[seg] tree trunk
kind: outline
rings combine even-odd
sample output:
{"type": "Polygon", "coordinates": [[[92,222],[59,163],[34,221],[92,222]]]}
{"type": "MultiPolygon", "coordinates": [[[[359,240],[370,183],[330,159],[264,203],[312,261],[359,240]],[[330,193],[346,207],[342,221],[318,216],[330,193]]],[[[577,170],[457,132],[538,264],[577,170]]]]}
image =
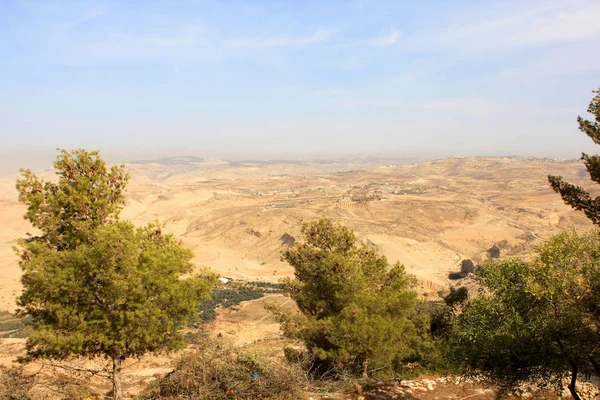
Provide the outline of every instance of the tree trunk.
{"type": "Polygon", "coordinates": [[[570,362],[572,369],[572,374],[571,381],[568,387],[571,393],[572,397],[576,400],[581,400],[581,399],[577,393],[576,388],[576,382],[578,371],[578,366],[572,361],[570,361],[570,362]]]}
{"type": "Polygon", "coordinates": [[[123,400],[123,395],[121,383],[121,366],[122,360],[120,356],[113,356],[112,361],[113,361],[112,382],[113,400],[123,400]]]}

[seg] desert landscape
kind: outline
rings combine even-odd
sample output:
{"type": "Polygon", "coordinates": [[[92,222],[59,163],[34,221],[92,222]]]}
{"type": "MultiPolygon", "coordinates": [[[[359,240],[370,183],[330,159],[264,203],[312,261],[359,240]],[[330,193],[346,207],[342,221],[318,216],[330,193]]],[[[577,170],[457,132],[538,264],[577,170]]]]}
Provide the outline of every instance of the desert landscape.
{"type": "MultiPolygon", "coordinates": [[[[501,248],[502,256],[525,255],[533,250],[537,242],[567,228],[586,229],[592,226],[584,215],[563,204],[547,183],[547,174],[563,175],[566,180],[586,185],[585,168],[581,162],[506,158],[454,158],[410,164],[384,164],[377,160],[309,162],[231,162],[180,157],[153,162],[128,163],[127,168],[132,177],[127,191],[128,203],[120,216],[139,225],[156,220],[166,224],[166,231],[174,233],[195,255],[194,262],[209,267],[223,277],[274,282],[293,273],[290,267],[280,260],[282,251],[299,239],[302,222],[327,217],[351,227],[360,239],[378,246],[391,263],[400,262],[419,279],[419,290],[421,294],[433,295],[449,286],[448,274],[458,268],[462,259],[468,258],[480,262],[486,259],[486,251],[495,244],[501,248]]],[[[17,201],[16,175],[0,179],[0,310],[13,311],[20,288],[18,260],[12,249],[31,228],[23,218],[25,207],[17,201]]],[[[40,175],[52,179],[52,170],[44,170],[40,175]]]]}
{"type": "Polygon", "coordinates": [[[263,1],[117,1],[10,0],[0,2],[0,82],[0,359],[0,400],[65,399],[212,400],[271,399],[335,400],[534,399],[600,399],[600,122],[599,0],[446,2],[350,1],[267,2],[263,1]]]}
{"type": "MultiPolygon", "coordinates": [[[[530,254],[538,242],[566,228],[587,230],[593,226],[582,214],[563,204],[547,183],[547,174],[557,174],[585,186],[585,168],[577,161],[506,158],[455,158],[407,164],[368,160],[314,162],[237,162],[181,157],[150,162],[126,163],[131,179],[127,193],[128,203],[120,217],[141,225],[158,219],[194,253],[194,264],[208,267],[223,277],[250,282],[277,282],[280,278],[294,275],[291,267],[281,260],[281,253],[301,238],[300,228],[303,222],[327,217],[351,227],[361,240],[377,246],[391,263],[400,262],[418,278],[418,291],[423,298],[438,299],[438,291],[446,292],[453,283],[448,274],[458,270],[462,260],[485,261],[489,247],[498,245],[502,257],[530,254]]],[[[278,322],[264,305],[293,306],[293,301],[280,294],[271,294],[256,300],[244,302],[237,308],[220,310],[217,319],[206,326],[205,331],[214,336],[222,336],[239,346],[255,345],[275,352],[283,346],[278,322]]],[[[20,269],[13,247],[31,228],[23,218],[25,207],[18,202],[14,176],[1,178],[0,219],[0,310],[14,312],[15,300],[20,292],[20,269]]],[[[156,375],[170,371],[175,356],[146,356],[139,360],[132,360],[125,369],[125,384],[133,394],[156,375]]],[[[0,347],[1,362],[8,365],[24,352],[24,339],[8,338],[0,347]]],[[[46,179],[54,179],[52,168],[38,172],[46,179]]],[[[105,383],[101,378],[96,387],[103,390],[105,383]]]]}

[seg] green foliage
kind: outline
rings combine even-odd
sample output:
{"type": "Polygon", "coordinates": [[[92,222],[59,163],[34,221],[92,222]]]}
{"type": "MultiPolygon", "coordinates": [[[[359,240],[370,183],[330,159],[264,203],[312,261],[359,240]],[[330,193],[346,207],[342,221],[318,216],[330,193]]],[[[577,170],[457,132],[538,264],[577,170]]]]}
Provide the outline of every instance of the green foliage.
{"type": "Polygon", "coordinates": [[[449,295],[444,297],[444,301],[447,306],[452,308],[457,305],[462,304],[468,300],[468,289],[465,287],[461,287],[457,289],[451,286],[449,295]]]}
{"type": "Polygon", "coordinates": [[[431,310],[431,332],[434,337],[441,337],[446,334],[451,322],[453,315],[464,307],[469,298],[468,288],[464,287],[461,287],[457,289],[451,285],[449,294],[445,296],[440,295],[443,300],[443,304],[431,310]]]}
{"type": "Polygon", "coordinates": [[[501,251],[500,247],[496,244],[495,243],[492,247],[487,250],[487,254],[489,258],[499,258],[501,253],[501,251]]]}
{"type": "MultiPolygon", "coordinates": [[[[586,191],[582,187],[565,182],[560,176],[549,176],[548,178],[551,186],[554,191],[560,194],[564,202],[577,210],[584,211],[585,215],[596,225],[600,225],[600,196],[593,197],[586,191]]],[[[594,116],[595,121],[586,120],[579,116],[577,120],[579,125],[579,129],[587,135],[596,144],[600,144],[600,90],[594,91],[596,95],[590,103],[587,111],[594,116]]],[[[584,163],[592,181],[600,184],[600,156],[594,155],[593,157],[583,153],[581,159],[584,163]]]]}
{"type": "Polygon", "coordinates": [[[402,265],[397,264],[390,266],[386,258],[378,253],[377,249],[365,244],[359,245],[353,232],[340,225],[325,219],[303,225],[302,232],[305,242],[298,243],[284,254],[283,259],[295,268],[295,279],[283,279],[282,286],[298,304],[301,313],[282,315],[283,329],[287,336],[304,341],[309,351],[319,359],[331,364],[346,366],[364,374],[371,370],[377,370],[380,375],[391,374],[395,365],[400,365],[404,359],[418,360],[422,357],[420,351],[426,341],[428,327],[424,313],[420,313],[416,293],[411,289],[415,284],[415,278],[407,273],[402,265]]]}
{"type": "Polygon", "coordinates": [[[263,354],[254,351],[236,347],[222,341],[206,339],[199,343],[196,350],[185,355],[178,361],[174,371],[154,382],[140,396],[140,400],[166,399],[188,399],[193,400],[216,399],[302,399],[302,388],[306,383],[301,370],[296,366],[286,362],[277,362],[268,358],[263,354]]]}
{"type": "Polygon", "coordinates": [[[72,250],[57,251],[37,242],[29,243],[27,248],[33,256],[23,267],[22,281],[25,289],[19,300],[20,314],[31,316],[31,322],[27,343],[28,355],[33,358],[44,357],[63,359],[71,355],[92,356],[97,355],[116,356],[123,358],[139,356],[149,351],[178,348],[183,342],[177,330],[197,308],[200,300],[208,299],[215,276],[196,276],[181,280],[181,276],[192,272],[191,251],[183,248],[173,236],[161,234],[158,224],[137,229],[130,223],[118,222],[95,230],[88,238],[89,244],[83,244],[72,250]]]}
{"type": "Polygon", "coordinates": [[[575,393],[575,381],[579,370],[597,368],[600,346],[598,310],[600,305],[598,294],[600,279],[600,238],[597,232],[580,235],[574,232],[564,232],[542,245],[536,258],[529,263],[516,259],[487,262],[476,271],[476,278],[484,290],[477,298],[470,301],[466,308],[452,322],[448,339],[449,355],[469,373],[480,371],[487,373],[491,379],[510,387],[524,380],[534,380],[556,382],[556,378],[570,372],[572,377],[571,391],[575,393]]]}
{"type": "Polygon", "coordinates": [[[469,275],[467,274],[472,273],[475,271],[475,265],[472,260],[468,259],[464,259],[461,263],[461,273],[465,275],[469,275]]]}
{"type": "Polygon", "coordinates": [[[0,311],[0,338],[23,338],[25,333],[23,333],[25,326],[23,319],[19,318],[12,314],[6,311],[0,311]]]}
{"type": "MultiPolygon", "coordinates": [[[[205,302],[200,305],[198,315],[202,323],[210,322],[216,318],[217,314],[216,309],[219,307],[228,308],[232,308],[244,301],[254,300],[262,297],[266,294],[273,293],[282,293],[280,285],[267,282],[249,282],[238,285],[232,282],[218,287],[213,291],[211,299],[205,302]]],[[[196,327],[200,326],[199,323],[196,327]]]]}
{"type": "Polygon", "coordinates": [[[59,250],[72,249],[85,242],[87,237],[93,230],[106,224],[117,220],[119,211],[125,203],[124,191],[129,178],[123,166],[112,166],[109,170],[97,151],[75,150],[71,152],[62,149],[54,166],[57,171],[58,183],[46,182],[40,179],[29,170],[21,170],[22,178],[17,181],[17,189],[19,193],[19,200],[28,206],[25,216],[33,226],[43,232],[42,236],[31,239],[43,242],[48,246],[59,250]]]}
{"type": "Polygon", "coordinates": [[[29,317],[27,333],[27,359],[45,358],[64,359],[73,356],[102,356],[113,360],[113,397],[121,399],[119,374],[122,360],[151,352],[176,349],[184,345],[184,341],[178,330],[198,308],[199,302],[209,298],[217,277],[205,271],[193,276],[192,252],[182,247],[180,242],[171,235],[162,233],[162,227],[157,222],[140,228],[118,220],[118,214],[125,201],[123,194],[128,177],[122,166],[108,169],[98,153],[77,150],[70,153],[63,150],[54,164],[59,176],[58,183],[43,182],[28,170],[22,171],[23,177],[17,184],[20,200],[29,207],[25,216],[43,234],[20,242],[23,291],[17,302],[19,317],[29,317]]]}

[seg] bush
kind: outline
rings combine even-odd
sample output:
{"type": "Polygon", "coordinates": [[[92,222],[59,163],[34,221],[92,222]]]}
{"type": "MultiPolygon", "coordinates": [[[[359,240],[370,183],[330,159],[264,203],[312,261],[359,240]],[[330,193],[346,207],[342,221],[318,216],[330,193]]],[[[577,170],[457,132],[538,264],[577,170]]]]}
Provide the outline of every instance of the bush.
{"type": "Polygon", "coordinates": [[[302,387],[307,383],[300,368],[282,360],[277,362],[269,359],[262,353],[235,347],[221,340],[206,339],[198,345],[196,350],[185,355],[178,361],[175,370],[154,382],[139,396],[140,400],[171,399],[187,399],[192,400],[215,399],[302,399],[302,387]]]}
{"type": "Polygon", "coordinates": [[[468,289],[465,287],[459,287],[458,289],[451,287],[448,295],[443,298],[447,306],[452,307],[459,304],[464,304],[468,299],[468,289]]]}
{"type": "Polygon", "coordinates": [[[501,251],[500,247],[496,244],[494,244],[491,248],[487,250],[487,254],[489,258],[499,258],[500,256],[501,251]]]}
{"type": "Polygon", "coordinates": [[[538,254],[528,261],[515,258],[502,261],[490,260],[477,269],[475,279],[481,289],[478,296],[468,302],[461,312],[453,315],[448,332],[446,343],[449,359],[462,368],[465,374],[484,374],[492,381],[508,389],[514,389],[526,380],[535,384],[560,384],[561,378],[570,373],[571,381],[568,387],[574,399],[578,399],[576,384],[578,374],[593,371],[600,376],[600,319],[598,315],[600,300],[600,234],[595,230],[587,234],[579,234],[574,231],[566,231],[544,242],[538,249],[538,254]]]}
{"type": "Polygon", "coordinates": [[[468,259],[464,259],[461,263],[461,273],[468,275],[469,273],[473,273],[475,270],[475,265],[472,260],[468,259]]]}
{"type": "Polygon", "coordinates": [[[23,370],[23,367],[7,367],[0,364],[0,399],[13,400],[29,400],[33,398],[30,394],[30,390],[34,383],[34,379],[33,376],[26,375],[23,370]]]}
{"type": "Polygon", "coordinates": [[[441,295],[444,301],[444,305],[436,307],[431,314],[431,322],[430,329],[433,336],[438,337],[445,335],[451,322],[451,319],[456,309],[465,306],[469,298],[468,288],[464,287],[460,287],[457,289],[451,286],[449,294],[445,296],[441,295]]]}

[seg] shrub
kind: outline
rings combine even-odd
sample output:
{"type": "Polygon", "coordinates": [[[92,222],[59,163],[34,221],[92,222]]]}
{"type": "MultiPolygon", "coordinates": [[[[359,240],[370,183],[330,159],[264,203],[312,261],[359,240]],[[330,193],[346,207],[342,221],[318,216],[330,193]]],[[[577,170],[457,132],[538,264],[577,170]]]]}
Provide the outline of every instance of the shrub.
{"type": "Polygon", "coordinates": [[[307,383],[300,368],[284,361],[276,361],[269,359],[262,353],[232,346],[222,340],[206,339],[197,346],[196,350],[185,355],[178,361],[175,370],[154,382],[140,395],[140,400],[168,399],[187,399],[192,400],[215,399],[297,399],[302,398],[302,387],[307,383]]]}
{"type": "Polygon", "coordinates": [[[0,399],[13,400],[31,400],[30,390],[34,383],[34,376],[26,375],[23,370],[23,367],[7,367],[0,364],[0,399]]]}
{"type": "Polygon", "coordinates": [[[446,334],[448,328],[451,321],[451,319],[457,308],[464,308],[469,298],[468,288],[464,287],[460,287],[457,289],[451,286],[449,294],[445,296],[441,295],[444,301],[444,305],[436,307],[431,314],[431,331],[432,335],[439,337],[446,334]]]}
{"type": "Polygon", "coordinates": [[[472,260],[468,259],[464,259],[461,263],[461,273],[468,275],[469,273],[473,273],[475,269],[475,265],[472,260]]]}
{"type": "Polygon", "coordinates": [[[453,316],[448,332],[446,344],[449,357],[461,367],[466,374],[483,373],[492,381],[508,389],[514,389],[525,380],[538,384],[559,384],[564,376],[570,373],[571,379],[568,387],[574,399],[579,399],[576,386],[578,374],[594,370],[600,377],[600,319],[598,315],[600,300],[600,236],[596,230],[583,235],[573,231],[566,231],[548,240],[539,247],[539,253],[530,261],[515,259],[488,261],[477,270],[475,278],[482,290],[458,313],[453,316]]]}
{"type": "Polygon", "coordinates": [[[23,318],[18,318],[13,314],[3,310],[0,314],[0,338],[23,338],[24,336],[23,332],[25,327],[24,320],[23,318]]]}
{"type": "Polygon", "coordinates": [[[491,248],[487,250],[487,254],[489,258],[499,258],[500,256],[501,249],[500,248],[497,244],[494,244],[491,248]]]}

